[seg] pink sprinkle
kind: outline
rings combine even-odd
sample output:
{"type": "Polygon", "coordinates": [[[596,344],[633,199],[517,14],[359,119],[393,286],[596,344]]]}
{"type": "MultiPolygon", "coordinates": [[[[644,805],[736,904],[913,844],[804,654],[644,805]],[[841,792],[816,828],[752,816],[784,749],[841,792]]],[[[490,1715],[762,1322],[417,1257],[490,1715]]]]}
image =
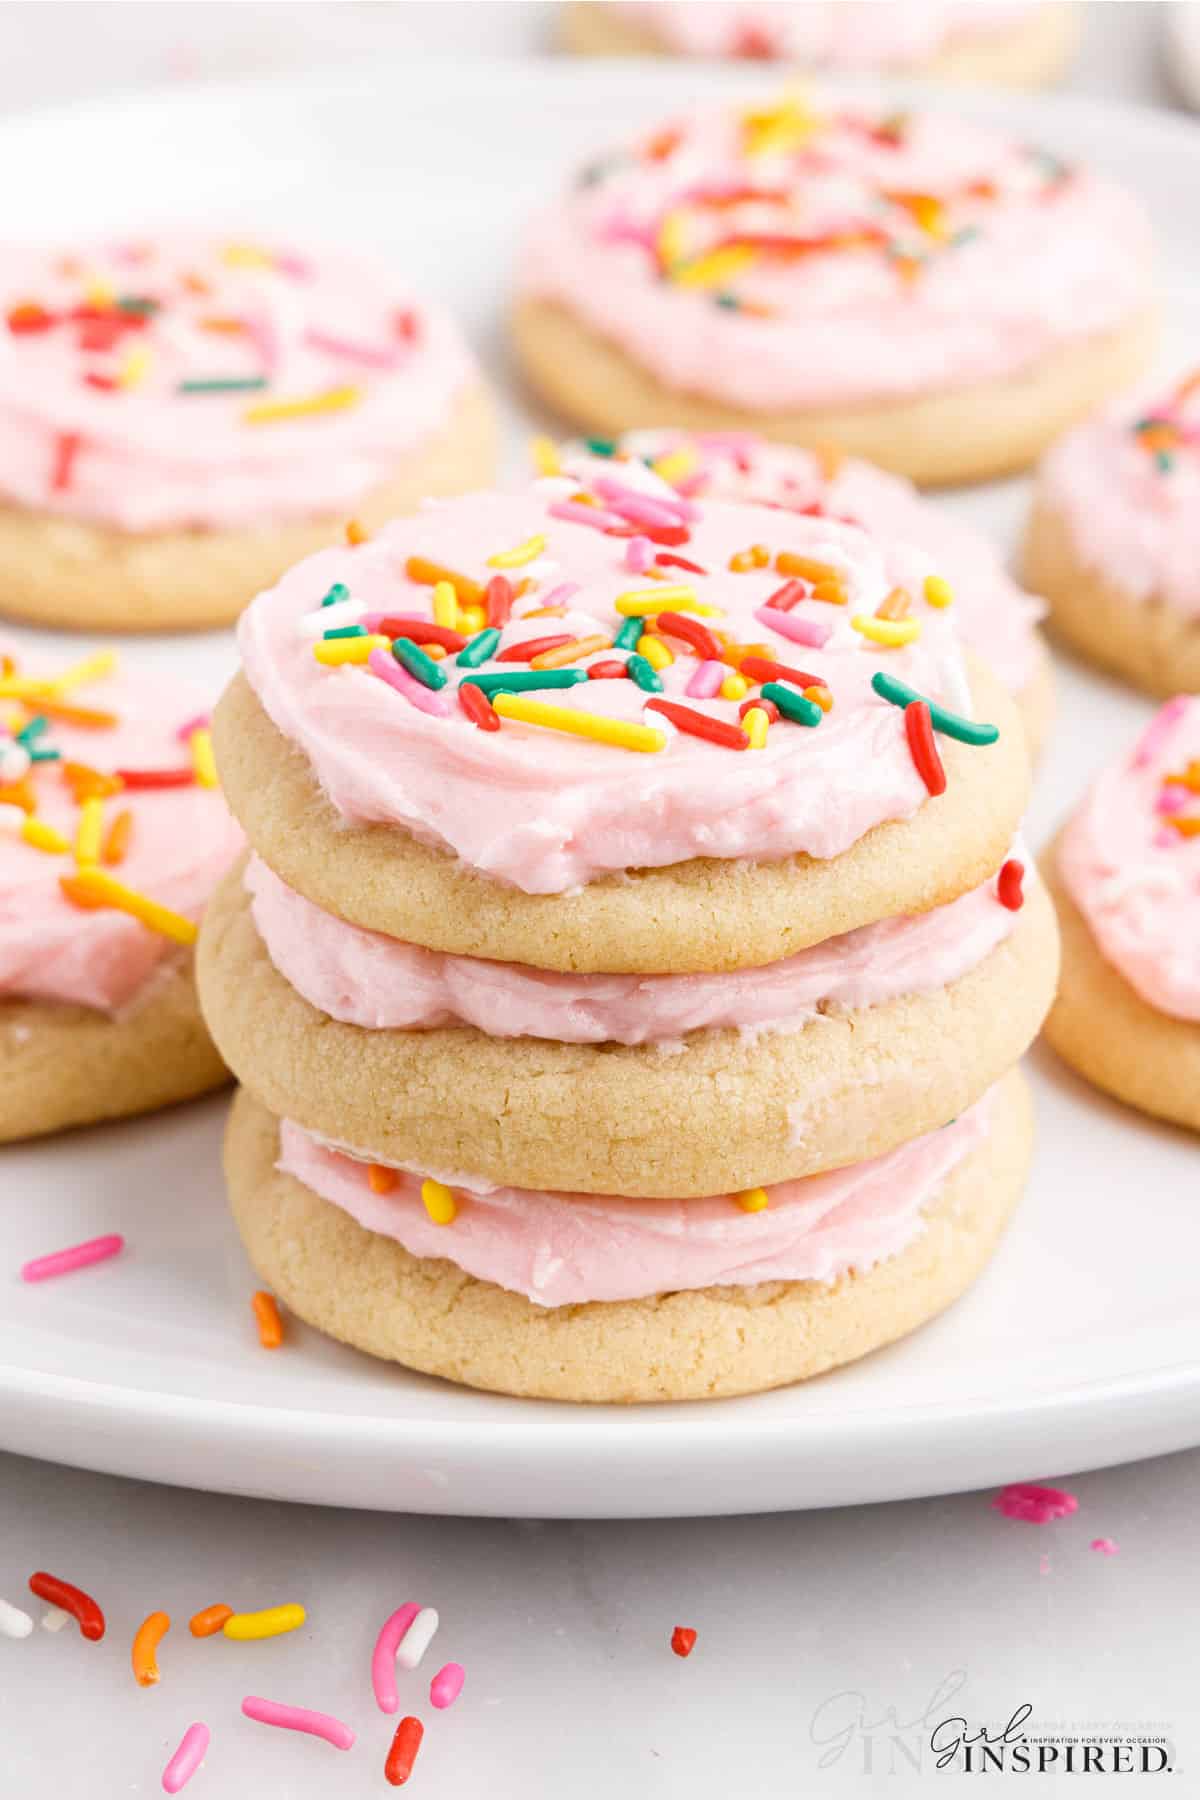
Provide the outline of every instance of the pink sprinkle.
{"type": "Polygon", "coordinates": [[[1181,811],[1185,808],[1190,797],[1187,788],[1180,784],[1168,784],[1162,788],[1156,800],[1155,810],[1161,815],[1171,815],[1181,811]]]}
{"type": "Polygon", "coordinates": [[[610,478],[601,476],[595,479],[593,483],[597,493],[619,514],[631,522],[652,527],[675,526],[682,520],[695,518],[698,508],[674,494],[649,496],[610,478]]]}
{"type": "Polygon", "coordinates": [[[368,655],[367,666],[372,672],[401,694],[416,708],[428,714],[441,717],[449,714],[450,704],[441,692],[429,689],[415,679],[395,659],[389,651],[376,647],[368,655]]]}
{"type": "Polygon", "coordinates": [[[186,1731],[178,1747],[163,1771],[162,1786],[166,1793],[173,1795],[179,1792],[197,1771],[206,1755],[210,1741],[209,1727],[202,1723],[193,1723],[186,1731]]]}
{"type": "Polygon", "coordinates": [[[635,573],[643,574],[654,558],[655,548],[649,539],[643,536],[635,536],[628,541],[624,559],[625,567],[635,573]]]}
{"type": "Polygon", "coordinates": [[[465,1679],[465,1672],[461,1665],[451,1662],[438,1671],[431,1681],[430,1688],[430,1702],[435,1708],[444,1709],[452,1705],[461,1692],[465,1679]]]}
{"type": "Polygon", "coordinates": [[[305,340],[311,347],[331,356],[372,368],[386,370],[397,368],[402,360],[401,352],[394,346],[381,348],[362,344],[328,333],[310,328],[305,334],[305,340]]]}
{"type": "Polygon", "coordinates": [[[1094,1551],[1110,1556],[1118,1553],[1118,1544],[1110,1538],[1094,1538],[1091,1542],[1089,1547],[1094,1551]]]}
{"type": "Polygon", "coordinates": [[[296,252],[276,252],[274,258],[275,268],[298,280],[311,280],[313,273],[312,264],[296,252]]]}
{"type": "Polygon", "coordinates": [[[1131,766],[1135,768],[1145,766],[1160,750],[1173,731],[1176,724],[1188,705],[1188,696],[1179,695],[1168,701],[1153,719],[1136,744],[1132,753],[1131,766]]]}
{"type": "Polygon", "coordinates": [[[723,663],[712,659],[707,659],[699,663],[685,690],[687,696],[693,698],[711,698],[717,694],[729,670],[723,663]]]}
{"type": "Polygon", "coordinates": [[[271,1726],[298,1731],[319,1737],[339,1750],[349,1750],[355,1742],[355,1733],[348,1725],[330,1715],[279,1703],[255,1696],[247,1696],[243,1700],[241,1709],[245,1717],[271,1726]]]}
{"type": "Polygon", "coordinates": [[[808,647],[823,648],[831,633],[832,627],[826,622],[803,619],[781,609],[763,605],[756,609],[753,616],[756,620],[781,636],[808,647]]]}
{"type": "Polygon", "coordinates": [[[543,596],[539,598],[539,606],[543,608],[551,606],[564,605],[580,591],[580,583],[571,581],[559,583],[543,596]]]}
{"type": "Polygon", "coordinates": [[[372,1656],[371,1675],[374,1694],[380,1710],[389,1714],[397,1712],[399,1704],[395,1673],[395,1665],[398,1646],[421,1609],[417,1603],[405,1603],[390,1615],[379,1632],[372,1656]]]}
{"type": "Polygon", "coordinates": [[[549,516],[589,526],[599,530],[605,530],[620,524],[621,520],[616,514],[594,507],[571,501],[562,501],[551,504],[547,510],[549,516]]]}
{"type": "Polygon", "coordinates": [[[1162,850],[1167,850],[1179,847],[1185,841],[1182,835],[1169,829],[1163,828],[1156,832],[1151,840],[1154,848],[1162,850]]]}
{"type": "Polygon", "coordinates": [[[208,728],[210,724],[210,714],[205,711],[192,717],[179,727],[176,734],[177,740],[186,743],[195,731],[208,728]]]}
{"type": "Polygon", "coordinates": [[[992,1506],[1007,1518],[1041,1525],[1075,1513],[1078,1508],[1077,1497],[1066,1491],[1034,1484],[1018,1483],[1007,1486],[992,1502],[992,1506]]]}
{"type": "Polygon", "coordinates": [[[124,1249],[125,1240],[121,1234],[107,1234],[27,1262],[20,1270],[21,1279],[31,1283],[46,1280],[84,1268],[116,1256],[124,1249]]]}

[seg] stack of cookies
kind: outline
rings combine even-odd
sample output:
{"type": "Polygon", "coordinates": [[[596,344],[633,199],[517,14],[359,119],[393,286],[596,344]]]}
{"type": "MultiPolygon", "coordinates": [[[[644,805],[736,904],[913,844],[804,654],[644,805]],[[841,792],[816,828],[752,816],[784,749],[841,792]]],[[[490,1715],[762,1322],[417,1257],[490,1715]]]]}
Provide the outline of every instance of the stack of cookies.
{"type": "Polygon", "coordinates": [[[253,1264],[297,1315],[359,1349],[485,1389],[582,1401],[666,1400],[755,1391],[816,1374],[899,1337],[954,1301],[985,1265],[1025,1182],[1032,1124],[1018,1063],[1054,992],[1058,946],[1050,904],[1017,838],[1029,784],[1023,733],[1007,692],[981,665],[963,666],[950,588],[925,552],[837,521],[685,496],[662,469],[600,459],[515,494],[475,493],[298,564],[242,616],[242,669],[213,718],[224,790],[252,848],[209,905],[197,958],[203,1004],[214,1038],[243,1085],[228,1128],[226,1170],[234,1212],[253,1264]]]}

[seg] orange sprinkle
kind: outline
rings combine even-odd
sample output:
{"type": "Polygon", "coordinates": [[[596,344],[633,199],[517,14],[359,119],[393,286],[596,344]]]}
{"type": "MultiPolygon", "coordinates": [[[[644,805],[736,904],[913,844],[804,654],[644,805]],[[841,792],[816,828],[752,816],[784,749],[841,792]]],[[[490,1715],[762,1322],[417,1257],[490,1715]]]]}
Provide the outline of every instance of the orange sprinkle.
{"type": "Polygon", "coordinates": [[[119,777],[105,774],[83,763],[68,761],[60,765],[63,777],[71,789],[73,799],[77,805],[90,798],[105,798],[122,791],[124,785],[119,777]]]}
{"type": "Polygon", "coordinates": [[[370,1188],[373,1193],[382,1195],[391,1192],[396,1186],[398,1177],[396,1171],[384,1165],[370,1165],[368,1171],[368,1179],[370,1188]]]}
{"type": "Polygon", "coordinates": [[[1167,423],[1146,426],[1137,433],[1137,441],[1140,447],[1147,451],[1151,452],[1175,448],[1179,442],[1179,435],[1175,427],[1167,423]]]}
{"type": "Polygon", "coordinates": [[[431,660],[436,662],[444,659],[447,655],[447,651],[445,646],[438,644],[431,643],[423,646],[424,652],[431,660]]]}
{"type": "Polygon", "coordinates": [[[347,543],[353,547],[369,540],[369,533],[360,521],[355,517],[346,522],[344,530],[347,543]]]}
{"type": "Polygon", "coordinates": [[[1168,774],[1163,778],[1166,784],[1183,786],[1196,793],[1200,793],[1200,759],[1192,759],[1184,771],[1168,774]]]}
{"type": "Polygon", "coordinates": [[[1200,815],[1183,817],[1177,816],[1170,816],[1167,821],[1181,836],[1188,838],[1200,836],[1200,815]]]}
{"type": "Polygon", "coordinates": [[[536,670],[554,669],[568,665],[583,657],[611,647],[611,640],[601,635],[594,635],[542,652],[531,659],[530,668],[536,670]]]}
{"type": "Polygon", "coordinates": [[[240,318],[221,316],[209,316],[199,321],[201,329],[211,333],[230,335],[239,335],[244,333],[246,328],[244,322],[240,318]]]}
{"type": "Polygon", "coordinates": [[[127,853],[133,825],[133,813],[128,809],[123,809],[113,820],[102,845],[101,854],[101,861],[108,866],[117,866],[123,862],[127,853]]]}
{"type": "Polygon", "coordinates": [[[841,571],[835,566],[823,561],[786,551],[780,551],[774,560],[777,572],[790,577],[799,577],[815,584],[831,583],[841,586],[843,577],[841,571]]]}
{"type": "Polygon", "coordinates": [[[218,1603],[209,1606],[194,1614],[189,1623],[190,1632],[194,1637],[201,1638],[212,1636],[221,1631],[225,1622],[234,1615],[234,1608],[218,1603]]]}
{"type": "Polygon", "coordinates": [[[729,563],[730,570],[734,572],[742,572],[770,566],[770,553],[765,545],[755,544],[731,556],[729,563]]]}
{"type": "Polygon", "coordinates": [[[474,604],[482,601],[483,590],[479,583],[469,577],[422,557],[412,556],[406,561],[406,573],[409,579],[422,585],[434,586],[439,582],[449,582],[454,588],[460,604],[474,604]]]}
{"type": "Polygon", "coordinates": [[[828,441],[820,441],[812,445],[812,453],[817,463],[822,478],[827,482],[832,482],[837,478],[845,462],[845,453],[839,444],[828,441]]]}
{"type": "Polygon", "coordinates": [[[839,605],[848,605],[848,597],[845,589],[840,583],[828,582],[817,582],[813,588],[810,598],[825,603],[839,605]]]}
{"type": "Polygon", "coordinates": [[[901,587],[894,587],[876,609],[875,617],[890,620],[902,620],[908,615],[911,603],[909,593],[901,587]]]}
{"type": "Polygon", "coordinates": [[[823,685],[815,685],[802,690],[805,697],[820,707],[823,712],[829,712],[833,704],[833,698],[829,689],[823,685]]]}
{"type": "Polygon", "coordinates": [[[260,1343],[264,1349],[272,1350],[280,1347],[283,1341],[284,1328],[274,1296],[264,1291],[256,1291],[252,1297],[252,1306],[257,1323],[260,1343]]]}
{"type": "Polygon", "coordinates": [[[567,608],[563,606],[556,606],[533,609],[521,615],[522,620],[546,617],[565,617],[567,613],[567,608]]]}
{"type": "Polygon", "coordinates": [[[1174,392],[1173,401],[1176,405],[1184,403],[1200,390],[1200,369],[1199,368],[1179,383],[1174,392]]]}
{"type": "Polygon", "coordinates": [[[62,875],[59,879],[60,888],[65,898],[73,905],[82,910],[98,910],[108,906],[108,901],[97,893],[90,885],[78,877],[62,875]]]}
{"type": "Polygon", "coordinates": [[[760,657],[770,661],[775,659],[775,652],[770,646],[760,643],[749,644],[733,642],[724,647],[722,653],[722,661],[735,669],[739,669],[744,658],[751,656],[760,657]]]}
{"type": "Polygon", "coordinates": [[[159,1683],[160,1675],[155,1656],[157,1646],[170,1628],[171,1622],[168,1613],[156,1611],[147,1616],[136,1632],[132,1645],[131,1660],[134,1677],[140,1687],[148,1687],[159,1683]]]}
{"type": "Polygon", "coordinates": [[[203,296],[211,293],[211,287],[208,281],[196,273],[189,272],[182,275],[183,284],[190,293],[203,296]]]}
{"type": "Polygon", "coordinates": [[[21,781],[0,787],[0,804],[16,806],[31,816],[36,810],[36,800],[30,779],[27,775],[21,781]]]}
{"type": "Polygon", "coordinates": [[[119,723],[118,715],[106,710],[78,706],[49,698],[38,698],[33,704],[37,713],[43,714],[49,718],[85,729],[111,729],[119,723]]]}

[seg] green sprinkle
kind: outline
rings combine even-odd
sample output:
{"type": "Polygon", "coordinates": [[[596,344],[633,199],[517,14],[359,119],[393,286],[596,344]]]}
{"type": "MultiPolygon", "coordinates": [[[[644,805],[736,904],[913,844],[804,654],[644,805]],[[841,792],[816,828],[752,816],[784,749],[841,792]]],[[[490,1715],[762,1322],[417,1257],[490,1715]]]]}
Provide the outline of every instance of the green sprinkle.
{"type": "Polygon", "coordinates": [[[879,670],[872,679],[872,687],[877,694],[894,705],[903,708],[917,700],[926,700],[934,730],[942,734],[972,746],[987,746],[997,741],[1000,732],[995,725],[967,719],[936,704],[887,673],[879,670]]]}
{"type": "Polygon", "coordinates": [[[365,628],[360,624],[353,624],[337,628],[327,630],[322,634],[324,640],[331,640],[344,639],[367,635],[365,628]]]}
{"type": "Polygon", "coordinates": [[[965,245],[981,235],[979,227],[974,225],[961,228],[952,234],[950,241],[951,246],[957,248],[965,245]]]}
{"type": "Polygon", "coordinates": [[[27,748],[49,728],[49,720],[43,715],[37,715],[29,720],[16,735],[16,740],[27,748]]]}
{"type": "Polygon", "coordinates": [[[478,686],[490,700],[501,691],[516,693],[553,688],[568,688],[589,680],[586,670],[575,668],[565,668],[536,671],[493,672],[466,676],[462,685],[478,686]]]}
{"type": "Polygon", "coordinates": [[[267,387],[268,383],[265,377],[219,377],[213,378],[184,380],[178,384],[177,391],[182,394],[197,393],[246,392],[262,390],[267,387]]]}
{"type": "Polygon", "coordinates": [[[117,310],[127,314],[150,315],[160,310],[160,302],[150,296],[124,295],[118,297],[115,303],[117,310]]]}
{"type": "Polygon", "coordinates": [[[762,697],[774,702],[781,715],[796,723],[814,728],[821,723],[823,716],[822,709],[793,687],[777,682],[767,682],[761,689],[762,697]]]}
{"type": "Polygon", "coordinates": [[[1168,452],[1163,449],[1155,453],[1154,459],[1159,472],[1168,473],[1174,468],[1174,457],[1168,452]]]}
{"type": "Polygon", "coordinates": [[[718,292],[713,297],[715,304],[724,309],[734,311],[740,310],[741,303],[736,295],[728,292],[718,292]]]}
{"type": "Polygon", "coordinates": [[[622,623],[614,639],[613,648],[621,650],[635,650],[645,629],[645,620],[641,617],[630,617],[622,623]]]}
{"type": "Polygon", "coordinates": [[[349,598],[349,590],[343,583],[335,582],[325,595],[320,603],[322,607],[329,606],[349,598]]]}
{"type": "Polygon", "coordinates": [[[653,693],[663,692],[662,679],[643,655],[633,654],[626,659],[626,671],[630,679],[642,690],[653,693]]]}
{"type": "Polygon", "coordinates": [[[618,443],[615,439],[599,437],[590,437],[585,439],[585,447],[591,454],[601,457],[610,458],[615,455],[618,443]]]}
{"type": "Polygon", "coordinates": [[[30,762],[37,763],[60,760],[61,752],[55,749],[43,750],[37,748],[29,750],[30,762]]]}
{"type": "Polygon", "coordinates": [[[393,656],[416,680],[429,689],[437,690],[446,686],[447,678],[445,671],[410,639],[398,636],[391,645],[393,656]]]}
{"type": "Polygon", "coordinates": [[[472,637],[458,654],[455,660],[458,667],[473,669],[477,668],[492,657],[500,641],[501,634],[499,628],[489,627],[480,631],[472,637]]]}

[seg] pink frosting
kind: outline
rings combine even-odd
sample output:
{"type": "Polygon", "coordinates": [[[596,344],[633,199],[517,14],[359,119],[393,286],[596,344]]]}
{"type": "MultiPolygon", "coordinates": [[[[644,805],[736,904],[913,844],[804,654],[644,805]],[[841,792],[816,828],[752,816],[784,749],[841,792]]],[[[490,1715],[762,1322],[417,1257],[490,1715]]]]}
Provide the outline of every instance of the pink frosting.
{"type": "Polygon", "coordinates": [[[1059,870],[1103,955],[1154,1009],[1187,1020],[1200,1021],[1200,698],[1179,697],[1166,703],[1128,756],[1101,774],[1066,830],[1059,849],[1059,870]],[[1187,835],[1176,822],[1197,821],[1197,835],[1187,835]]]}
{"type": "Polygon", "coordinates": [[[771,965],[724,974],[677,976],[571,975],[434,952],[354,926],[322,910],[286,886],[259,858],[252,858],[245,873],[255,922],[275,966],[307,1001],[333,1018],[369,1029],[422,1029],[469,1024],[491,1037],[534,1037],[572,1043],[675,1044],[691,1031],[734,1027],[747,1033],[800,1029],[821,1013],[873,1006],[903,995],[940,989],[978,965],[1011,931],[1018,916],[998,903],[993,881],[926,915],[888,919],[826,941],[771,965]]]}
{"type": "Polygon", "coordinates": [[[71,252],[11,247],[0,255],[0,354],[0,496],[19,505],[132,531],[253,526],[351,511],[367,492],[390,478],[403,455],[444,428],[454,396],[474,374],[470,356],[450,318],[418,306],[389,271],[341,254],[297,253],[276,244],[239,245],[215,234],[181,233],[141,244],[101,243],[71,252]],[[265,402],[300,400],[346,388],[356,390],[353,405],[286,420],[248,424],[246,410],[265,402]],[[158,302],[143,327],[110,332],[113,299],[158,302]],[[182,382],[263,377],[268,385],[255,391],[181,392],[182,382]],[[29,305],[50,316],[46,330],[13,329],[29,305]],[[69,316],[91,300],[108,317],[89,321],[69,316]],[[145,365],[129,386],[118,378],[145,365]]]}
{"type": "Polygon", "coordinates": [[[369,1186],[366,1157],[327,1145],[291,1121],[281,1123],[279,1167],[375,1233],[392,1238],[415,1256],[446,1258],[468,1273],[547,1307],[631,1298],[715,1286],[746,1286],[765,1281],[831,1281],[852,1268],[861,1272],[904,1249],[922,1229],[922,1210],[935,1200],[948,1175],[988,1134],[990,1093],[950,1124],[871,1161],[769,1187],[767,1209],[747,1213],[728,1195],[694,1200],[624,1199],[510,1189],[456,1179],[457,1216],[448,1227],[432,1223],[421,1200],[421,1176],[400,1170],[391,1192],[377,1195],[369,1186]]]}
{"type": "Polygon", "coordinates": [[[1184,385],[1166,394],[1147,396],[1135,411],[1126,400],[1095,417],[1062,439],[1045,458],[1040,471],[1040,494],[1050,508],[1067,521],[1079,560],[1102,574],[1134,602],[1164,601],[1190,617],[1200,617],[1200,387],[1188,394],[1184,385]]]}
{"type": "MultiPolygon", "coordinates": [[[[668,429],[626,433],[619,441],[622,453],[656,459],[680,449],[695,451],[699,460],[680,481],[689,495],[753,502],[855,522],[879,537],[909,541],[927,552],[955,591],[956,623],[963,639],[1013,691],[1020,692],[1036,669],[1039,641],[1035,626],[1046,610],[1042,601],[1020,589],[985,536],[945,508],[922,497],[911,482],[856,459],[842,459],[835,475],[825,475],[821,459],[809,451],[744,434],[690,434],[668,429]]],[[[572,446],[565,456],[572,470],[589,467],[583,446],[572,446]]]]}
{"type": "Polygon", "coordinates": [[[525,294],[559,303],[671,388],[760,413],[893,400],[1016,374],[1061,346],[1119,326],[1148,302],[1149,229],[1136,199],[1109,180],[1070,168],[984,126],[944,113],[826,113],[776,148],[748,154],[748,112],[730,108],[669,122],[665,131],[596,157],[573,186],[543,212],[527,235],[518,283],[525,294]],[[748,265],[688,287],[680,272],[722,243],[747,237],[844,243],[793,254],[759,248],[748,265]],[[942,202],[938,217],[920,222],[924,196],[942,202]]]}
{"type": "Polygon", "coordinates": [[[655,38],[678,54],[793,59],[808,65],[853,70],[920,65],[948,46],[1000,34],[1037,11],[1037,6],[999,0],[850,0],[753,3],[747,0],[726,4],[713,0],[613,0],[613,9],[654,34],[655,38]]]}
{"type": "MultiPolygon", "coordinates": [[[[950,610],[921,609],[919,639],[903,649],[880,649],[851,625],[851,617],[872,614],[896,584],[919,595],[933,560],[910,544],[882,544],[851,525],[715,502],[695,507],[681,553],[707,572],[663,571],[724,615],[706,621],[744,643],[765,642],[784,665],[824,678],[834,703],[816,729],[779,721],[761,751],[735,751],[674,732],[631,679],[598,680],[532,697],[577,711],[664,729],[667,747],[647,755],[507,719],[498,733],[478,730],[454,702],[454,687],[466,672],[446,659],[445,713],[430,714],[363,665],[331,668],[315,661],[309,618],[335,582],[368,614],[431,614],[431,589],[406,578],[406,561],[414,554],[486,582],[490,556],[544,537],[543,554],[512,574],[534,581],[516,610],[529,612],[566,585],[565,617],[517,619],[505,627],[503,647],[552,633],[611,636],[624,621],[613,609],[616,598],[631,591],[667,594],[669,585],[629,571],[624,556],[630,540],[559,515],[578,482],[554,477],[519,495],[480,494],[431,505],[415,519],[398,520],[366,545],[327,549],[295,567],[243,614],[238,629],[246,674],[275,725],[306,754],[332,803],[347,819],[391,822],[452,851],[476,869],[535,893],[564,892],[607,872],[712,857],[837,856],[879,822],[912,816],[928,796],[907,746],[902,711],[874,694],[870,679],[880,667],[959,712],[970,708],[950,610]],[[769,623],[763,606],[782,581],[769,567],[731,574],[730,557],[758,542],[834,564],[844,575],[848,606],[805,598],[783,621],[809,620],[830,633],[821,649],[804,649],[769,623]]],[[[698,659],[684,645],[662,674],[665,696],[735,726],[739,715],[735,700],[686,698],[698,659]]],[[[620,484],[639,481],[635,464],[614,464],[620,484]]],[[[614,657],[605,650],[582,659],[585,665],[614,657]]],[[[599,509],[579,506],[573,512],[605,518],[599,509]]]]}
{"type": "MultiPolygon", "coordinates": [[[[121,911],[77,909],[63,896],[58,879],[75,871],[73,855],[48,854],[25,843],[14,833],[17,820],[0,790],[0,998],[64,1001],[114,1013],[130,1003],[175,949],[172,941],[121,911]]],[[[212,888],[236,856],[243,840],[218,790],[194,785],[160,791],[128,790],[104,801],[107,824],[126,808],[134,816],[127,857],[109,874],[194,921],[199,918],[212,888]]],[[[75,690],[66,698],[75,704],[116,712],[121,723],[99,731],[54,722],[38,743],[107,774],[117,768],[188,768],[188,747],[177,740],[178,728],[196,716],[206,697],[185,683],[154,673],[129,670],[75,690]]],[[[73,841],[80,814],[57,762],[36,763],[29,775],[37,801],[37,818],[73,841]]],[[[11,773],[12,741],[0,733],[0,769],[11,773]]],[[[56,672],[39,666],[21,672],[40,677],[56,672]]],[[[0,719],[10,708],[0,699],[0,719]]]]}

